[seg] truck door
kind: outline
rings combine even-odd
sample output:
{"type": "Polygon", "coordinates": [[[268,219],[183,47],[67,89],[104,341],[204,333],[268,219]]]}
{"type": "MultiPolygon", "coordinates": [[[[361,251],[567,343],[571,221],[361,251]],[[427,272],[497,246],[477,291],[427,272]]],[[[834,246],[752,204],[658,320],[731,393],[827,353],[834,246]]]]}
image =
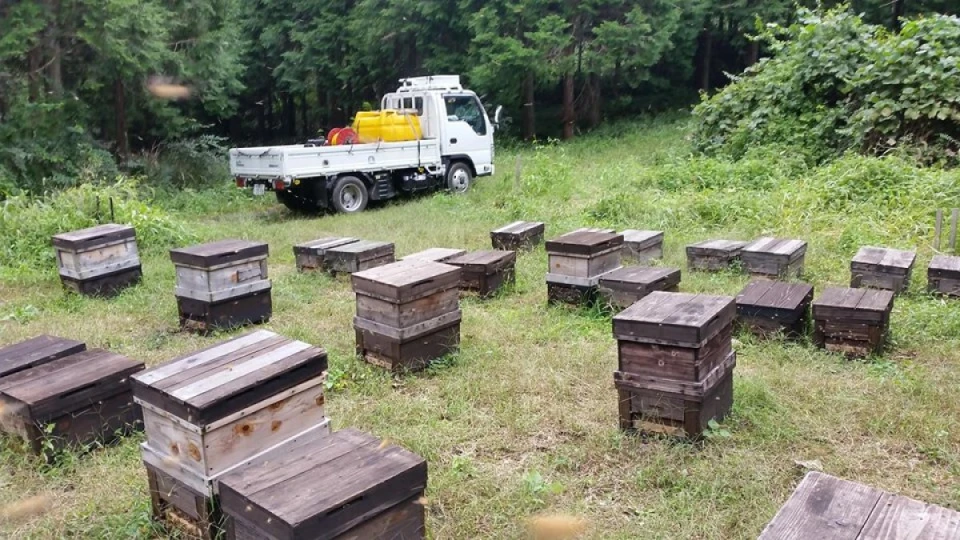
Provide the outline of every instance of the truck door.
{"type": "Polygon", "coordinates": [[[442,147],[444,156],[466,155],[473,161],[478,176],[492,174],[493,144],[493,129],[479,100],[474,94],[445,94],[443,98],[446,111],[446,119],[442,147]]]}

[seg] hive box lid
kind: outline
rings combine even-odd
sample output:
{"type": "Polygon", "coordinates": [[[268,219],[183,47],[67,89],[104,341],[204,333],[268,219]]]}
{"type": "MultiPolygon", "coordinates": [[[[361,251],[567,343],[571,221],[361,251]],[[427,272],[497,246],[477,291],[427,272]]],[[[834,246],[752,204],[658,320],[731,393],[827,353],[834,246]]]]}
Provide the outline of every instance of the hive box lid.
{"type": "Polygon", "coordinates": [[[201,427],[258,403],[276,394],[321,375],[327,368],[327,354],[325,350],[300,341],[293,340],[266,330],[258,330],[180,357],[132,377],[133,389],[136,398],[201,427]]]}
{"type": "Polygon", "coordinates": [[[688,254],[701,255],[713,255],[722,256],[739,253],[748,242],[732,240],[719,239],[717,240],[709,240],[689,245],[686,248],[688,254]]]}
{"type": "Polygon", "coordinates": [[[53,360],[81,352],[87,349],[85,344],[78,341],[47,335],[41,335],[30,339],[0,348],[0,379],[17,372],[47,363],[53,360]]]}
{"type": "Polygon", "coordinates": [[[854,321],[883,321],[892,309],[894,297],[894,292],[887,290],[835,287],[831,287],[824,290],[822,294],[813,302],[813,318],[818,319],[844,319],[854,321]]]}
{"type": "Polygon", "coordinates": [[[463,255],[467,252],[461,249],[447,248],[428,248],[428,249],[421,251],[402,257],[402,260],[425,260],[435,262],[445,262],[449,259],[463,255]]]}
{"type": "Polygon", "coordinates": [[[736,314],[735,298],[730,297],[656,291],[648,295],[613,318],[613,329],[616,339],[661,344],[667,344],[688,347],[700,347],[711,338],[733,322],[736,314]]]}
{"type": "Polygon", "coordinates": [[[781,239],[770,237],[762,237],[741,248],[743,253],[757,254],[779,256],[790,259],[797,258],[805,253],[807,245],[805,241],[793,239],[781,239]]]}
{"type": "Polygon", "coordinates": [[[31,418],[35,421],[40,421],[88,406],[96,402],[129,390],[129,376],[143,369],[144,364],[101,349],[91,349],[51,361],[39,366],[27,369],[0,379],[0,397],[18,402],[29,409],[31,418]]]}
{"type": "Polygon", "coordinates": [[[803,283],[790,283],[766,280],[758,280],[749,283],[736,297],[736,301],[739,306],[745,306],[792,310],[797,308],[804,300],[812,295],[814,289],[811,285],[803,283]]]}
{"type": "Polygon", "coordinates": [[[360,241],[358,238],[348,237],[326,237],[294,245],[293,250],[295,254],[309,254],[323,256],[329,249],[352,243],[360,241]]]}
{"type": "Polygon", "coordinates": [[[485,250],[472,252],[450,259],[445,263],[447,264],[460,267],[470,272],[479,272],[487,274],[493,273],[515,264],[516,260],[516,252],[505,250],[485,250]]]}
{"type": "Polygon", "coordinates": [[[960,256],[951,256],[940,254],[933,257],[928,267],[928,275],[935,277],[953,277],[960,273],[960,256]]]}
{"type": "Polygon", "coordinates": [[[681,271],[677,268],[665,267],[647,267],[631,266],[617,269],[600,276],[600,283],[632,285],[647,285],[656,283],[667,280],[679,283],[681,271]]]}
{"type": "Polygon", "coordinates": [[[611,229],[600,229],[582,228],[547,241],[545,246],[547,251],[564,254],[592,255],[607,251],[623,244],[624,238],[622,234],[617,234],[611,229]]]}
{"type": "Polygon", "coordinates": [[[327,249],[327,254],[350,255],[356,255],[359,260],[366,260],[376,258],[389,254],[394,253],[395,248],[393,243],[389,242],[362,240],[327,249]]]}
{"type": "Polygon", "coordinates": [[[627,229],[621,233],[624,237],[624,242],[631,244],[638,249],[644,249],[659,244],[663,242],[664,235],[664,231],[640,230],[627,229]]]}
{"type": "Polygon", "coordinates": [[[423,492],[427,482],[427,464],[424,459],[404,449],[387,444],[370,435],[348,428],[313,443],[291,443],[288,449],[275,452],[271,459],[257,462],[226,474],[219,481],[221,507],[227,515],[240,516],[275,539],[303,538],[320,539],[334,538],[382,512],[423,492]]]}
{"type": "Polygon", "coordinates": [[[352,274],[352,285],[356,293],[375,297],[389,302],[400,303],[412,301],[445,290],[458,287],[461,277],[461,268],[447,264],[421,260],[403,260],[352,274]]]}
{"type": "Polygon", "coordinates": [[[133,227],[127,225],[111,224],[105,224],[76,231],[59,234],[52,237],[52,244],[58,248],[80,251],[94,247],[135,237],[135,231],[133,227]]]}
{"type": "Polygon", "coordinates": [[[865,246],[860,248],[852,260],[851,267],[879,267],[886,270],[905,272],[912,267],[916,258],[916,253],[912,251],[907,251],[885,248],[865,246]]]}
{"type": "Polygon", "coordinates": [[[525,233],[530,234],[537,234],[544,231],[546,225],[542,222],[534,222],[516,221],[491,231],[492,234],[521,234],[525,233]]]}
{"type": "Polygon", "coordinates": [[[170,250],[170,257],[174,263],[206,268],[239,261],[255,257],[268,255],[268,247],[267,243],[247,240],[229,239],[215,242],[170,250]]]}

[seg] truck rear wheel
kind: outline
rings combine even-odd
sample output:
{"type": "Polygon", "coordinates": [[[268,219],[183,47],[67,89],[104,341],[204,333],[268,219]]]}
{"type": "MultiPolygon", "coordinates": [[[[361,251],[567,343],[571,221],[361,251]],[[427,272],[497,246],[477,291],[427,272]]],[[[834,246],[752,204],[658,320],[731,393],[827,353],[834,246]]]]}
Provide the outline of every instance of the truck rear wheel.
{"type": "Polygon", "coordinates": [[[339,178],[334,186],[331,196],[333,205],[336,210],[341,213],[354,213],[359,212],[365,209],[369,200],[369,193],[367,188],[363,181],[354,176],[344,176],[339,178]]]}
{"type": "Polygon", "coordinates": [[[451,164],[447,172],[447,186],[450,191],[454,193],[464,193],[469,190],[473,180],[472,172],[469,166],[462,162],[456,162],[451,164]]]}

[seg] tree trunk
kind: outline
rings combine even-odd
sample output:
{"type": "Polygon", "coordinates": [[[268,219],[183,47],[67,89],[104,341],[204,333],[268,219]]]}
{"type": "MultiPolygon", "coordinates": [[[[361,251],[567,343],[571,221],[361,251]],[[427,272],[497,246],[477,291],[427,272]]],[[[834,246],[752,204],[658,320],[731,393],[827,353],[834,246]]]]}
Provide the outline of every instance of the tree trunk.
{"type": "Polygon", "coordinates": [[[40,94],[40,86],[41,80],[40,73],[41,69],[42,51],[40,46],[35,46],[28,52],[28,68],[29,98],[32,103],[38,101],[40,94]]]}
{"type": "Polygon", "coordinates": [[[300,92],[300,113],[301,117],[300,121],[301,137],[305,138],[310,136],[310,131],[308,119],[308,105],[306,92],[300,92]]]}
{"type": "Polygon", "coordinates": [[[264,101],[266,126],[267,133],[266,134],[266,138],[272,139],[274,134],[275,125],[274,120],[274,111],[273,107],[274,99],[272,88],[268,88],[266,98],[264,101]]]}
{"type": "Polygon", "coordinates": [[[562,120],[562,140],[571,140],[574,136],[576,119],[576,115],[574,102],[575,98],[574,93],[574,75],[572,71],[564,75],[563,80],[563,97],[562,120]]]}
{"type": "Polygon", "coordinates": [[[754,40],[749,43],[747,54],[747,60],[746,58],[747,67],[751,66],[757,63],[759,59],[760,45],[759,41],[754,40]]]}
{"type": "Polygon", "coordinates": [[[595,73],[589,73],[587,80],[588,99],[587,108],[587,123],[590,128],[595,128],[601,123],[601,83],[599,75],[595,73]]]}
{"type": "Polygon", "coordinates": [[[892,19],[891,26],[894,31],[899,32],[902,26],[901,23],[901,19],[904,13],[905,4],[905,0],[893,0],[892,9],[892,19]]]}
{"type": "Polygon", "coordinates": [[[289,92],[285,92],[283,95],[283,102],[282,106],[283,110],[283,131],[288,138],[295,138],[297,134],[296,117],[296,108],[293,94],[289,92]]]}
{"type": "Polygon", "coordinates": [[[267,141],[266,112],[266,101],[264,98],[257,107],[257,120],[258,138],[260,142],[267,141]]]}
{"type": "Polygon", "coordinates": [[[700,69],[698,87],[701,91],[708,92],[710,89],[710,84],[712,65],[712,53],[713,39],[710,27],[708,25],[701,34],[700,53],[700,69]]]}
{"type": "Polygon", "coordinates": [[[114,100],[115,134],[116,152],[121,161],[125,161],[129,153],[127,131],[125,97],[125,91],[123,82],[118,76],[114,83],[114,100]]]}
{"type": "Polygon", "coordinates": [[[63,92],[62,70],[59,20],[60,4],[60,0],[47,0],[45,4],[50,20],[44,34],[44,48],[46,52],[46,57],[49,58],[46,68],[47,82],[51,93],[57,98],[61,97],[63,92]]]}
{"type": "Polygon", "coordinates": [[[532,71],[528,71],[523,82],[523,136],[524,140],[530,141],[536,138],[535,111],[535,79],[532,71]]]}

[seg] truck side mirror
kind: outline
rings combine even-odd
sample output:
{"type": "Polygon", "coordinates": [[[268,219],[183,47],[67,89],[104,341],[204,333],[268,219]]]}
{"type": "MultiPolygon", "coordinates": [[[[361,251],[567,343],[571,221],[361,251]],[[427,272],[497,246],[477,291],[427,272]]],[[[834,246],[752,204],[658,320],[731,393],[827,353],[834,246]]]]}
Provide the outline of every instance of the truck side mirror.
{"type": "Polygon", "coordinates": [[[502,114],[503,107],[501,106],[497,106],[495,110],[493,121],[494,126],[498,128],[499,128],[500,123],[502,114]]]}

